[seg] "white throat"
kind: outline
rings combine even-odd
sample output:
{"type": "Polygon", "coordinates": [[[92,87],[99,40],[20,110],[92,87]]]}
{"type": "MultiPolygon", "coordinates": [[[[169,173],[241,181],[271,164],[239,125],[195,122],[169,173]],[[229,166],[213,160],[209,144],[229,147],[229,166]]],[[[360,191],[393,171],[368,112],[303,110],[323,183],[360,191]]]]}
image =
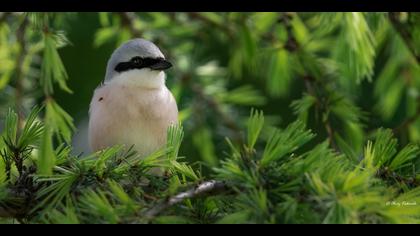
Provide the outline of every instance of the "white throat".
{"type": "Polygon", "coordinates": [[[147,68],[137,69],[131,70],[117,74],[113,78],[108,81],[103,82],[105,85],[110,84],[126,85],[134,87],[140,87],[150,89],[155,89],[162,88],[165,84],[165,72],[161,71],[152,70],[147,68]]]}

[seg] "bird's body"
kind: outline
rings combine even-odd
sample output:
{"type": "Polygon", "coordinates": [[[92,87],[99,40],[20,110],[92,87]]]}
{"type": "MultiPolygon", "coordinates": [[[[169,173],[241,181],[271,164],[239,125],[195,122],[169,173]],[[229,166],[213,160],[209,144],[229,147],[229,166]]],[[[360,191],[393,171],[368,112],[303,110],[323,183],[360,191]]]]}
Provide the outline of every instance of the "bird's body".
{"type": "Polygon", "coordinates": [[[127,147],[134,145],[134,149],[142,156],[150,154],[165,145],[167,129],[171,124],[176,124],[178,120],[178,111],[175,99],[165,84],[165,73],[161,70],[146,68],[127,70],[121,73],[114,73],[113,76],[105,80],[104,84],[95,90],[90,106],[89,133],[89,139],[90,145],[93,151],[100,150],[117,144],[121,144],[127,147]]]}

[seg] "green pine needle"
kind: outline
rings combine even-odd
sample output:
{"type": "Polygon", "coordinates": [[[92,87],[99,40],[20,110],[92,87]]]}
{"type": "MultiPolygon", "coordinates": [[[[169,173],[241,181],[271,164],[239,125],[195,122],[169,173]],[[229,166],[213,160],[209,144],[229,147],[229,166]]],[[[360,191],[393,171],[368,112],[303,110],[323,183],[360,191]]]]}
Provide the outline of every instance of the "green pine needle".
{"type": "Polygon", "coordinates": [[[251,113],[247,123],[248,133],[247,137],[248,139],[247,145],[250,150],[252,150],[257,141],[264,124],[264,119],[263,112],[257,110],[251,109],[251,113]]]}
{"type": "Polygon", "coordinates": [[[52,94],[54,90],[53,89],[53,83],[56,82],[58,83],[61,89],[69,93],[73,93],[66,84],[66,80],[69,78],[56,48],[65,41],[62,40],[64,37],[63,35],[59,36],[53,34],[47,31],[44,35],[44,56],[42,65],[41,70],[41,83],[44,89],[44,94],[52,94]],[[59,37],[61,40],[57,40],[59,37]]]}
{"type": "Polygon", "coordinates": [[[309,131],[305,130],[305,125],[300,121],[296,121],[288,126],[284,131],[275,130],[269,139],[266,145],[263,155],[261,159],[261,166],[266,166],[272,162],[282,159],[286,154],[292,152],[313,138],[315,136],[309,131]]]}

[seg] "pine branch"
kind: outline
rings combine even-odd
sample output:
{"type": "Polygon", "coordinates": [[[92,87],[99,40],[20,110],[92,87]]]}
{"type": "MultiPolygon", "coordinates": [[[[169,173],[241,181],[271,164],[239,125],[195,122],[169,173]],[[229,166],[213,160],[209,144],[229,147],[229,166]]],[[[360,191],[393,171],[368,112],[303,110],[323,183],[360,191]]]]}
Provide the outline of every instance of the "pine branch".
{"type": "Polygon", "coordinates": [[[390,171],[389,168],[385,167],[386,168],[380,168],[375,175],[384,180],[390,181],[394,181],[400,183],[402,183],[408,186],[413,188],[418,187],[420,186],[420,181],[413,176],[414,177],[405,177],[393,171],[390,171]]]}
{"type": "Polygon", "coordinates": [[[399,20],[400,12],[389,12],[388,16],[396,32],[397,31],[398,32],[405,43],[407,47],[410,51],[418,63],[420,63],[420,52],[417,52],[415,45],[415,42],[413,41],[413,37],[412,33],[408,30],[405,24],[404,24],[399,20]]]}
{"type": "Polygon", "coordinates": [[[216,195],[224,192],[228,190],[227,185],[223,182],[214,180],[210,180],[200,184],[194,188],[184,192],[182,192],[168,199],[162,203],[152,208],[145,213],[145,217],[153,217],[158,215],[162,212],[168,208],[177,204],[187,199],[201,196],[206,195],[216,195]]]}
{"type": "MultiPolygon", "coordinates": [[[[291,21],[295,14],[293,13],[288,13],[282,12],[284,13],[280,13],[279,19],[279,23],[281,23],[285,25],[288,34],[286,44],[285,42],[284,48],[291,53],[297,52],[297,51],[302,49],[297,40],[295,36],[292,28],[291,21]]],[[[316,78],[310,75],[305,75],[300,77],[304,80],[305,87],[308,93],[316,99],[316,105],[319,110],[322,106],[322,100],[317,94],[313,86],[314,81],[315,82],[316,78]]],[[[334,130],[328,118],[323,123],[325,129],[327,133],[329,142],[332,148],[339,150],[334,140],[334,130]]]]}

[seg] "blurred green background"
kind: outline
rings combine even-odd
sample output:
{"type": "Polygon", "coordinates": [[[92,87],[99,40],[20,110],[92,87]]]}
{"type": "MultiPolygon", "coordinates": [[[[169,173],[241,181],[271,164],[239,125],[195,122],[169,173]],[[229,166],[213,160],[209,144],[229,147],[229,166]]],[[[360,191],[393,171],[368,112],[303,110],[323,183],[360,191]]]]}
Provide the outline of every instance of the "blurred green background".
{"type": "MultiPolygon", "coordinates": [[[[402,144],[420,141],[419,100],[420,76],[418,50],[420,44],[417,13],[281,13],[274,12],[256,13],[193,13],[155,13],[51,13],[52,28],[66,36],[69,43],[58,51],[68,75],[67,85],[73,91],[72,95],[56,88],[53,96],[57,103],[74,118],[76,129],[73,140],[75,153],[88,153],[86,128],[88,116],[89,103],[94,90],[104,78],[107,60],[115,48],[128,39],[141,37],[154,42],[175,66],[168,72],[167,83],[177,100],[186,135],[180,153],[193,161],[200,161],[204,167],[217,165],[227,149],[225,137],[229,137],[239,145],[245,136],[242,131],[251,108],[255,107],[264,111],[268,126],[284,127],[298,118],[304,120],[317,135],[314,144],[328,139],[331,146],[356,158],[361,154],[363,145],[377,127],[392,128],[402,144]]],[[[19,51],[16,32],[22,22],[22,13],[2,13],[0,39],[0,119],[4,118],[7,107],[16,107],[26,115],[34,104],[45,101],[38,83],[42,50],[36,30],[29,27],[25,36],[34,53],[27,57],[27,69],[23,79],[23,101],[17,101],[16,57],[19,51]]]]}

